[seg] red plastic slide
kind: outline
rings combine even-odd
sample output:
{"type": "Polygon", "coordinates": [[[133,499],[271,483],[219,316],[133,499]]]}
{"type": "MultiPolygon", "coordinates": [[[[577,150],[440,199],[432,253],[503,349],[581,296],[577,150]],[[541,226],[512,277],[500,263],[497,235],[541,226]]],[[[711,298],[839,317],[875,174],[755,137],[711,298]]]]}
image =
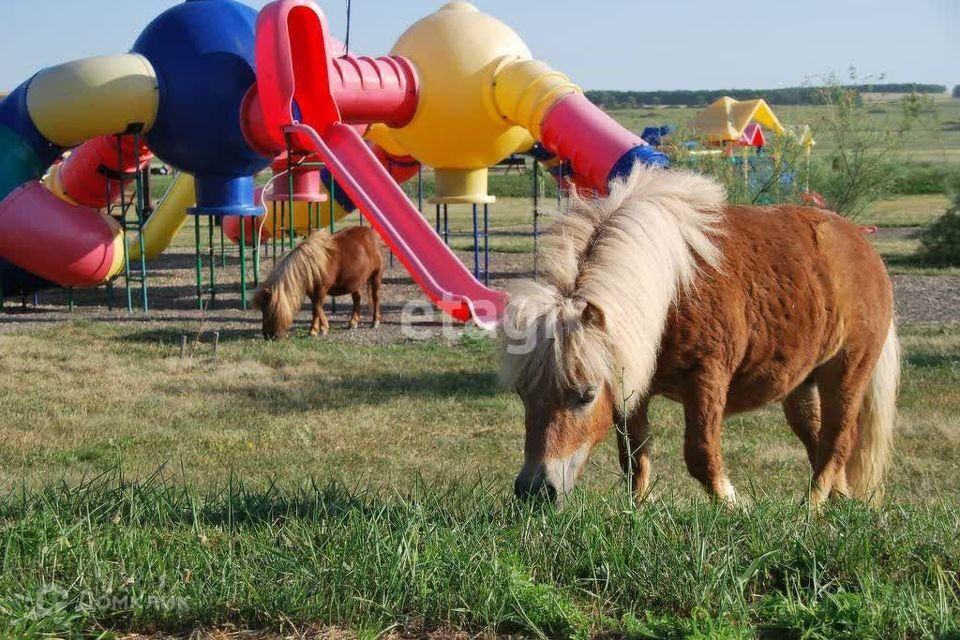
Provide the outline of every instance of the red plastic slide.
{"type": "Polygon", "coordinates": [[[356,131],[348,125],[337,123],[328,126],[323,137],[307,125],[291,125],[285,128],[288,133],[297,134],[297,139],[309,141],[345,191],[389,246],[419,286],[438,307],[459,321],[465,322],[471,319],[481,328],[492,329],[497,326],[507,300],[506,294],[483,286],[443,242],[393,179],[356,131]]]}

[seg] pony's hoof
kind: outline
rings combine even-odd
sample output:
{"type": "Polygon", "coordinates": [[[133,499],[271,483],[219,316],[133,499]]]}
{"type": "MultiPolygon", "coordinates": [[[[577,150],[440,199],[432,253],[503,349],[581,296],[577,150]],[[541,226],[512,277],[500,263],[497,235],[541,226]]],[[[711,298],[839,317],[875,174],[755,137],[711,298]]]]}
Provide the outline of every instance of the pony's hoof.
{"type": "Polygon", "coordinates": [[[321,333],[317,330],[312,330],[309,332],[309,336],[312,337],[318,337],[320,334],[321,333]]]}
{"type": "Polygon", "coordinates": [[[381,321],[379,320],[375,320],[371,325],[373,329],[377,329],[380,328],[381,324],[381,321]]]}
{"type": "Polygon", "coordinates": [[[357,329],[359,325],[359,321],[352,321],[354,320],[350,321],[348,326],[350,330],[355,330],[357,329]]]}

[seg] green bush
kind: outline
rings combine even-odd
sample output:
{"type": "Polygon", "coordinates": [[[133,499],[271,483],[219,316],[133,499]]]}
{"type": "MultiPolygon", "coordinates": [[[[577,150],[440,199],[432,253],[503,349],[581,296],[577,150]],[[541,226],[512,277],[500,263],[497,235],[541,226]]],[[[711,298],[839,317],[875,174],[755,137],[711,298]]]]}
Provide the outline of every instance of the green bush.
{"type": "Polygon", "coordinates": [[[952,205],[940,218],[921,232],[920,237],[920,246],[917,256],[924,264],[941,267],[960,266],[960,176],[954,175],[950,183],[950,191],[952,198],[952,205]]]}
{"type": "Polygon", "coordinates": [[[958,170],[943,164],[935,165],[927,163],[906,163],[900,167],[896,173],[890,190],[892,194],[905,195],[924,195],[945,193],[948,181],[956,178],[958,170]]]}

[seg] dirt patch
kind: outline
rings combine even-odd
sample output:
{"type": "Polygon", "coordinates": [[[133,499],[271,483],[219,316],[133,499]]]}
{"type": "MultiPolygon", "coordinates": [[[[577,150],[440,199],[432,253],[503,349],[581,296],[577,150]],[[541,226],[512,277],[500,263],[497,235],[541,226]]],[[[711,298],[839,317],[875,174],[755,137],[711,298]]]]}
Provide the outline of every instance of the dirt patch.
{"type": "MultiPolygon", "coordinates": [[[[150,265],[148,285],[149,315],[140,310],[138,289],[132,291],[135,310],[131,313],[126,310],[126,291],[119,280],[112,294],[104,287],[73,292],[73,311],[66,291],[50,291],[20,300],[8,299],[0,316],[0,333],[9,333],[78,319],[121,324],[168,337],[170,332],[183,332],[209,340],[214,332],[220,332],[221,339],[256,338],[260,333],[259,311],[240,309],[239,261],[235,247],[228,247],[225,265],[217,264],[218,295],[214,301],[208,301],[202,310],[197,307],[195,257],[191,249],[173,249],[150,265]]],[[[346,327],[349,317],[349,301],[344,298],[327,305],[333,331],[327,339],[352,344],[382,345],[415,340],[458,340],[461,334],[459,326],[448,321],[429,304],[398,262],[394,262],[386,274],[383,300],[384,324],[377,330],[369,329],[369,312],[365,304],[362,328],[350,332],[346,327]]],[[[896,310],[900,322],[911,323],[960,322],[960,276],[893,276],[896,294],[896,310]]],[[[529,253],[490,253],[490,287],[506,289],[512,281],[534,275],[534,256],[529,253]]],[[[298,317],[297,331],[304,335],[310,320],[306,307],[298,317]]],[[[474,253],[456,252],[467,267],[473,269],[474,253]]],[[[261,272],[266,273],[273,262],[265,256],[261,272]]],[[[482,252],[479,265],[483,268],[482,252]]]]}

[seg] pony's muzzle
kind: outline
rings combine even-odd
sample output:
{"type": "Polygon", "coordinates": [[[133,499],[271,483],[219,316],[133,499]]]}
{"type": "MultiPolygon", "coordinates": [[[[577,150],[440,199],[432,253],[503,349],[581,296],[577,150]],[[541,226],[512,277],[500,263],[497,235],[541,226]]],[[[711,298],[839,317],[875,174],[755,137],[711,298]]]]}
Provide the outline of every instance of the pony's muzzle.
{"type": "Polygon", "coordinates": [[[546,499],[553,503],[557,502],[557,491],[547,480],[544,466],[540,464],[532,468],[525,466],[518,475],[514,484],[514,493],[517,498],[523,500],[541,500],[546,499]]]}

